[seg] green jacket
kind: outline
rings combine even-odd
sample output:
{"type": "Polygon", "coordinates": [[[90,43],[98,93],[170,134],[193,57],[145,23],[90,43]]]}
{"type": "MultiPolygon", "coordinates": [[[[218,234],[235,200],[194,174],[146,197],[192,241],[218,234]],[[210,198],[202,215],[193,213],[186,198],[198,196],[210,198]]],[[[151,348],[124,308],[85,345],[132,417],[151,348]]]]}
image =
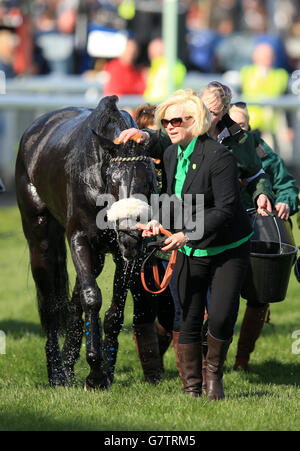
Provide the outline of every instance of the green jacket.
{"type": "MultiPolygon", "coordinates": [[[[290,215],[294,214],[298,211],[299,203],[299,190],[296,185],[296,181],[288,171],[281,157],[272,150],[263,139],[253,134],[256,145],[256,152],[261,160],[263,168],[270,178],[275,198],[275,205],[280,202],[288,204],[290,211],[290,215]]],[[[246,208],[251,208],[251,199],[248,193],[243,188],[243,198],[246,208]]]]}

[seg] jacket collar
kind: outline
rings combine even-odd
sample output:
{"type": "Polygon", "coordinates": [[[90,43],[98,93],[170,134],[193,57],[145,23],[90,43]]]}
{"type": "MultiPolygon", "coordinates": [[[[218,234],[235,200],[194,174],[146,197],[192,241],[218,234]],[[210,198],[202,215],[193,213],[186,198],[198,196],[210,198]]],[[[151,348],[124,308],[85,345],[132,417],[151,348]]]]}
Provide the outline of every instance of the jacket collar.
{"type": "Polygon", "coordinates": [[[185,192],[187,192],[194,179],[197,174],[204,156],[204,142],[203,135],[197,139],[194,150],[191,156],[188,170],[182,189],[182,194],[183,196],[185,192]]]}
{"type": "MultiPolygon", "coordinates": [[[[201,163],[204,156],[204,142],[207,136],[206,133],[205,135],[199,136],[196,142],[193,153],[191,155],[190,162],[188,170],[184,184],[182,190],[182,195],[187,191],[199,169],[201,163]]],[[[169,164],[170,162],[169,170],[167,171],[170,184],[168,185],[172,187],[172,191],[173,191],[175,179],[175,175],[177,166],[177,146],[174,146],[174,151],[171,158],[169,164]]]]}

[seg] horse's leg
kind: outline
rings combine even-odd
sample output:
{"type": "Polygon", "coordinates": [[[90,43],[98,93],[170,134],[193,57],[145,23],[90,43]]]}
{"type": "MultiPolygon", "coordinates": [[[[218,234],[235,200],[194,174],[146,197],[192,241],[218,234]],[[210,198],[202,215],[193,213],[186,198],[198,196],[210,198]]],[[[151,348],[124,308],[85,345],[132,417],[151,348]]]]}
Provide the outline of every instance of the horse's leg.
{"type": "MultiPolygon", "coordinates": [[[[71,380],[74,378],[74,367],[80,355],[80,351],[82,343],[83,331],[83,311],[81,303],[81,289],[78,277],[77,277],[71,300],[69,311],[69,319],[67,327],[66,339],[63,346],[62,353],[64,369],[68,379],[71,380]]],[[[105,256],[100,254],[95,265],[95,278],[99,275],[103,269],[105,256]]]]}
{"type": "MultiPolygon", "coordinates": [[[[39,310],[42,325],[47,334],[46,348],[48,379],[51,386],[62,385],[66,385],[66,377],[63,370],[58,338],[59,332],[65,330],[67,314],[68,286],[68,282],[66,270],[64,232],[59,228],[58,224],[53,224],[53,219],[47,218],[45,224],[39,228],[40,236],[38,240],[32,236],[29,241],[30,255],[32,273],[36,284],[39,310]],[[53,234],[49,232],[52,227],[53,234]]],[[[39,224],[44,220],[45,216],[39,216],[36,220],[39,224]]]]}
{"type": "Polygon", "coordinates": [[[16,172],[17,199],[22,219],[23,230],[29,246],[31,268],[36,287],[41,324],[47,335],[46,350],[48,377],[50,385],[65,385],[66,379],[63,369],[58,340],[58,333],[65,325],[67,311],[68,289],[68,279],[66,267],[66,252],[64,230],[51,215],[39,197],[35,188],[30,182],[24,168],[19,162],[16,172]]]}
{"type": "Polygon", "coordinates": [[[74,367],[79,357],[82,342],[83,330],[83,320],[82,318],[83,312],[80,300],[80,286],[77,277],[75,286],[73,291],[69,309],[67,328],[65,341],[62,350],[62,356],[64,369],[68,380],[71,381],[74,377],[74,367]]]}
{"type": "Polygon", "coordinates": [[[80,288],[81,305],[85,316],[86,350],[86,358],[90,368],[90,372],[86,379],[86,388],[107,388],[107,380],[106,375],[102,372],[101,361],[102,363],[101,334],[101,327],[99,313],[102,303],[102,299],[101,292],[97,284],[95,274],[95,267],[93,261],[92,249],[88,240],[84,233],[77,231],[68,235],[71,253],[77,275],[80,288]]]}
{"type": "Polygon", "coordinates": [[[118,349],[119,344],[118,341],[118,337],[122,328],[124,320],[124,309],[128,291],[129,277],[131,275],[132,263],[126,264],[122,257],[120,255],[113,257],[116,265],[113,289],[113,296],[110,307],[105,313],[104,322],[104,340],[103,344],[104,360],[103,364],[104,366],[104,370],[109,378],[110,385],[113,381],[118,349]]]}

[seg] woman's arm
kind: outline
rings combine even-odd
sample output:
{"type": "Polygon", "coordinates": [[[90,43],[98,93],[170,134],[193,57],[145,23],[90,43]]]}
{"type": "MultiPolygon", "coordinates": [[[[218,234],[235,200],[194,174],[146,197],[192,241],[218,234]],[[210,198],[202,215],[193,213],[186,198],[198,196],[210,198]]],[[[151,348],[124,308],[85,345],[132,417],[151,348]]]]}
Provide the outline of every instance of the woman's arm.
{"type": "Polygon", "coordinates": [[[287,169],[281,157],[277,154],[261,139],[260,140],[261,144],[265,150],[266,155],[262,160],[262,164],[265,171],[269,176],[271,181],[273,190],[276,197],[275,203],[275,207],[278,212],[279,217],[283,219],[288,219],[289,216],[294,214],[298,211],[299,201],[299,190],[293,177],[287,169]]]}
{"type": "Polygon", "coordinates": [[[252,198],[253,204],[257,209],[258,206],[258,213],[266,215],[262,209],[265,208],[270,211],[272,211],[272,204],[274,204],[274,197],[270,180],[268,176],[263,169],[261,160],[256,152],[256,144],[254,135],[252,133],[243,131],[243,139],[236,141],[234,137],[224,140],[224,145],[231,150],[237,162],[240,174],[239,175],[241,182],[245,189],[252,198]]]}
{"type": "Polygon", "coordinates": [[[168,136],[160,130],[156,131],[151,129],[145,129],[141,130],[134,128],[123,130],[117,139],[118,144],[123,142],[125,143],[129,141],[129,140],[133,140],[139,143],[145,142],[149,141],[149,153],[152,158],[162,159],[163,153],[166,148],[170,146],[171,142],[168,136]],[[158,137],[156,138],[158,139],[152,140],[152,145],[150,142],[152,134],[158,137]]]}

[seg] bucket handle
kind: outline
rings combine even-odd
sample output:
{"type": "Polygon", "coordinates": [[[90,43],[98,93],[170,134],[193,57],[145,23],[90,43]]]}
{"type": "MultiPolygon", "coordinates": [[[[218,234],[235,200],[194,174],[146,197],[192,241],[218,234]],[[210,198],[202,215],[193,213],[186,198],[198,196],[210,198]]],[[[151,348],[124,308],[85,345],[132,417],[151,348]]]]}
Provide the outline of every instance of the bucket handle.
{"type": "MultiPolygon", "coordinates": [[[[274,223],[278,234],[280,250],[280,254],[284,253],[283,252],[282,244],[282,240],[280,232],[278,225],[276,221],[276,214],[275,212],[271,212],[264,208],[262,210],[270,216],[273,217],[274,223]]],[[[258,213],[257,212],[254,221],[254,225],[257,217],[257,215],[258,213]]]]}

